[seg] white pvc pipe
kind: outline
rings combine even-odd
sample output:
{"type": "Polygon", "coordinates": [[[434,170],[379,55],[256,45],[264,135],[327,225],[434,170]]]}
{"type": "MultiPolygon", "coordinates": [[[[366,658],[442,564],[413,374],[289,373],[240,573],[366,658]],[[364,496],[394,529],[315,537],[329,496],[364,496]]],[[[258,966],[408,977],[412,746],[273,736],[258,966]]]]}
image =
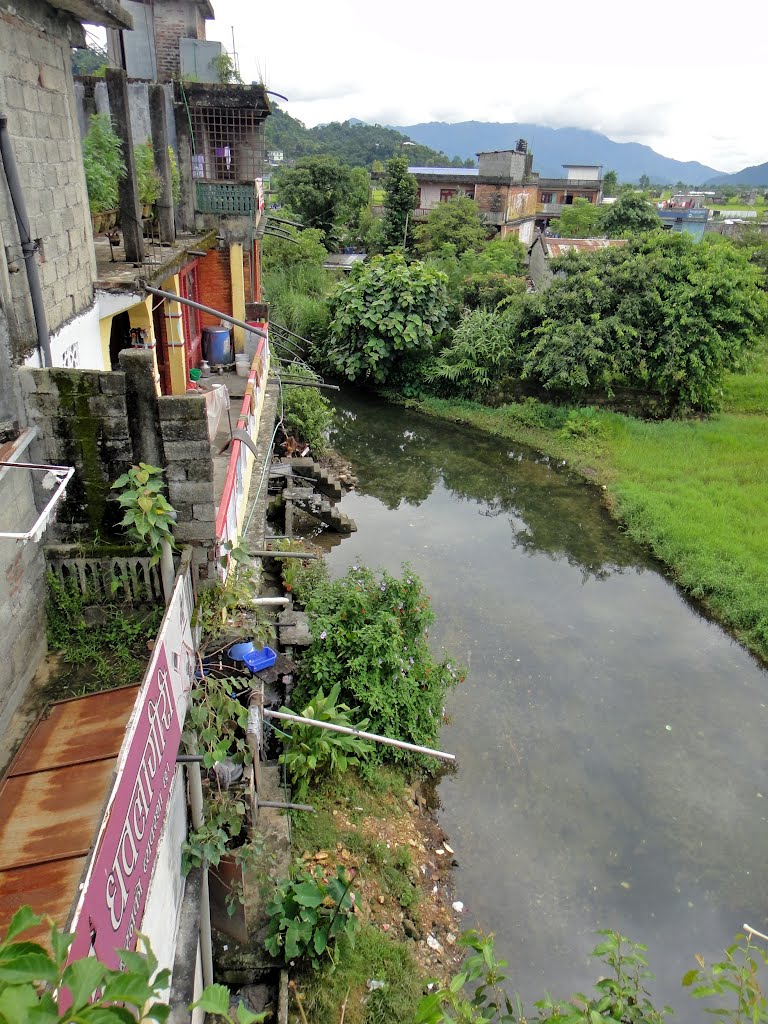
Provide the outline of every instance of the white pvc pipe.
{"type": "Polygon", "coordinates": [[[356,736],[382,744],[451,761],[455,761],[455,755],[419,745],[393,739],[351,728],[286,713],[274,711],[265,707],[264,712],[265,717],[288,721],[293,721],[348,735],[356,736]]]}
{"type": "Polygon", "coordinates": [[[252,599],[252,604],[257,605],[265,605],[269,606],[282,605],[287,605],[290,603],[290,599],[285,597],[260,597],[252,599]]]}

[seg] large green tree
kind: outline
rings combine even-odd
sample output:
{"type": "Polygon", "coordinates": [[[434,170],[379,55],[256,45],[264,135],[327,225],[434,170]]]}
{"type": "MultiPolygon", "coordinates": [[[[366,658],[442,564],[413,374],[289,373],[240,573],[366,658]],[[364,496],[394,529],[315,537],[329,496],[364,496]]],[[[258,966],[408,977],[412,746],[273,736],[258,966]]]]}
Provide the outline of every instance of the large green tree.
{"type": "Polygon", "coordinates": [[[608,206],[602,218],[601,230],[611,238],[626,237],[661,228],[661,223],[655,208],[643,194],[627,189],[622,192],[616,202],[608,206]]]}
{"type": "Polygon", "coordinates": [[[761,289],[761,269],[749,262],[749,250],[737,248],[720,239],[695,241],[685,234],[655,232],[630,241],[626,246],[605,248],[593,253],[571,253],[552,263],[557,275],[548,290],[529,299],[522,309],[515,345],[523,352],[523,375],[552,393],[575,400],[589,392],[633,388],[655,396],[661,412],[710,411],[718,407],[724,371],[738,368],[743,353],[759,341],[768,325],[768,297],[761,289]]]}
{"type": "Polygon", "coordinates": [[[596,205],[584,198],[575,198],[572,205],[564,206],[559,218],[550,222],[550,231],[563,238],[580,238],[593,237],[601,233],[601,226],[605,208],[596,205]]]}
{"type": "Polygon", "coordinates": [[[394,157],[387,162],[384,183],[385,198],[384,235],[385,245],[390,248],[401,246],[408,247],[412,237],[412,212],[417,206],[419,191],[417,180],[408,170],[408,161],[403,157],[394,157]]]}
{"type": "Polygon", "coordinates": [[[281,169],[278,176],[277,187],[281,202],[297,214],[306,228],[316,228],[322,231],[327,245],[332,245],[337,232],[337,225],[358,217],[361,209],[368,201],[367,195],[363,195],[359,180],[355,178],[351,168],[331,156],[311,156],[299,159],[294,167],[281,169]]]}
{"type": "Polygon", "coordinates": [[[474,201],[466,196],[457,194],[445,202],[440,203],[430,211],[425,222],[418,227],[415,233],[417,253],[422,257],[440,253],[447,246],[451,246],[454,255],[460,255],[468,250],[481,250],[488,238],[488,229],[481,212],[474,201]]]}
{"type": "Polygon", "coordinates": [[[605,172],[602,181],[602,191],[604,196],[608,197],[612,197],[616,195],[618,188],[618,176],[616,170],[609,170],[605,172]]]}
{"type": "Polygon", "coordinates": [[[374,257],[369,263],[357,266],[329,298],[331,318],[327,343],[323,359],[330,368],[354,381],[368,379],[381,384],[391,378],[397,369],[403,371],[403,360],[429,352],[445,326],[448,300],[445,275],[420,261],[408,264],[400,253],[374,257]]]}

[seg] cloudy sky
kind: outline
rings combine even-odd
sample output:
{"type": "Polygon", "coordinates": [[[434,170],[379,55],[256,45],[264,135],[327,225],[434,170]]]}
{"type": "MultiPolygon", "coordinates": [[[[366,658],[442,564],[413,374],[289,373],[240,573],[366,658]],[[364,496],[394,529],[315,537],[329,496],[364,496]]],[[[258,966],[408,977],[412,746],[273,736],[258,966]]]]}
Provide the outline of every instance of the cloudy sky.
{"type": "Polygon", "coordinates": [[[208,38],[219,39],[232,50],[232,26],[243,79],[266,81],[267,87],[289,97],[284,109],[308,125],[357,117],[373,123],[404,125],[433,120],[525,121],[556,127],[571,126],[599,130],[615,140],[644,142],[667,157],[700,161],[719,170],[732,171],[768,160],[768,133],[765,128],[764,104],[768,87],[768,67],[763,57],[768,27],[768,5],[762,0],[745,0],[734,7],[709,0],[653,0],[584,4],[559,0],[537,4],[502,0],[476,0],[472,3],[396,0],[373,4],[368,0],[295,0],[267,6],[242,0],[212,0],[217,19],[208,25],[208,38]]]}

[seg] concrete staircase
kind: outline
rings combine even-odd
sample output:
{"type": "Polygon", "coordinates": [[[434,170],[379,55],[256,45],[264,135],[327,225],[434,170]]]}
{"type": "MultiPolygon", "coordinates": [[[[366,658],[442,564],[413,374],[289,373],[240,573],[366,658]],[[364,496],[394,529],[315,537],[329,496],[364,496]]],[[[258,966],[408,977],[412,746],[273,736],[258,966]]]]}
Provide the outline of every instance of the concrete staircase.
{"type": "Polygon", "coordinates": [[[318,519],[331,529],[341,534],[349,534],[357,531],[356,523],[327,499],[307,488],[294,488],[283,490],[283,499],[292,501],[296,507],[318,519]]]}
{"type": "Polygon", "coordinates": [[[343,494],[342,487],[338,480],[334,477],[324,468],[310,458],[295,458],[291,460],[294,476],[299,476],[310,479],[314,482],[315,489],[326,497],[333,501],[341,500],[343,494]]]}

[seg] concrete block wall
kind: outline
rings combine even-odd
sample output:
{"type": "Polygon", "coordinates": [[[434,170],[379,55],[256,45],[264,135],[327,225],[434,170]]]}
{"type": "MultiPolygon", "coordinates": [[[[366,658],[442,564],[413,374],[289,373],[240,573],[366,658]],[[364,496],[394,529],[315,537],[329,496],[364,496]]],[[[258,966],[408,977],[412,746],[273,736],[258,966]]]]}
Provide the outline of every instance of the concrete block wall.
{"type": "Polygon", "coordinates": [[[82,537],[107,539],[116,534],[121,513],[116,503],[109,500],[111,483],[134,462],[134,454],[129,427],[125,374],[59,368],[35,369],[25,367],[18,372],[28,422],[38,427],[39,434],[32,450],[36,462],[75,466],[76,471],[58,508],[55,522],[48,529],[48,539],[58,541],[72,541],[82,537]]]}
{"type": "Polygon", "coordinates": [[[215,573],[212,564],[216,548],[215,525],[217,506],[214,485],[214,468],[208,432],[208,421],[205,398],[201,395],[188,394],[176,396],[163,396],[158,399],[159,418],[165,458],[168,499],[177,511],[177,523],[174,533],[178,544],[191,544],[193,548],[192,571],[196,582],[214,579],[215,573]]]}
{"type": "MultiPolygon", "coordinates": [[[[0,735],[4,734],[12,716],[24,698],[27,688],[46,652],[45,627],[45,563],[42,544],[0,538],[0,735]]],[[[2,529],[9,532],[20,532],[31,527],[38,515],[33,491],[31,474],[27,470],[3,468],[0,472],[0,504],[2,529]]],[[[28,461],[28,454],[24,449],[25,436],[15,445],[18,461],[28,461]]],[[[9,453],[3,452],[3,459],[9,459],[9,453]]]]}
{"type": "Polygon", "coordinates": [[[20,382],[28,421],[39,429],[32,451],[34,461],[75,466],[76,471],[47,536],[50,541],[62,542],[99,538],[103,541],[124,539],[118,524],[123,515],[111,494],[111,484],[132,465],[143,462],[164,467],[168,499],[177,511],[176,540],[194,546],[193,565],[197,580],[209,579],[209,562],[213,557],[217,503],[205,397],[193,394],[157,397],[154,386],[151,352],[130,349],[120,355],[122,371],[87,371],[52,368],[20,370],[20,382]]]}
{"type": "MultiPolygon", "coordinates": [[[[71,18],[39,0],[19,0],[13,5],[0,0],[0,109],[7,119],[29,217],[32,237],[40,240],[38,259],[50,331],[54,331],[93,304],[95,261],[70,62],[70,49],[81,29],[71,18]]],[[[0,275],[0,299],[12,304],[15,316],[8,319],[14,356],[18,360],[32,352],[36,336],[25,272],[0,275]]],[[[15,216],[4,184],[0,191],[0,261],[22,266],[15,216]]]]}

